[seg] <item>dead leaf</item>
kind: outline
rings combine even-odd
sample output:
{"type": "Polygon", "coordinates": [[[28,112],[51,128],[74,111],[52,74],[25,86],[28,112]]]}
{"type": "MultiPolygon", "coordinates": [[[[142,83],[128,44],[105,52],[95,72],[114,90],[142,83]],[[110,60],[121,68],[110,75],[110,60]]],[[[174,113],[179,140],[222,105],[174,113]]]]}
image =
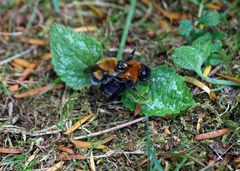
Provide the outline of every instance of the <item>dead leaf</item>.
{"type": "Polygon", "coordinates": [[[99,141],[99,144],[105,144],[111,141],[118,136],[115,134],[112,135],[104,139],[99,141]]]}
{"type": "Polygon", "coordinates": [[[82,27],[78,27],[74,29],[74,31],[79,32],[91,32],[96,31],[96,27],[94,26],[84,26],[82,27]]]}
{"type": "Polygon", "coordinates": [[[22,152],[20,150],[16,148],[12,148],[0,147],[0,153],[9,154],[18,154],[22,152]]]}
{"type": "Polygon", "coordinates": [[[168,127],[165,127],[164,130],[165,133],[169,135],[171,134],[171,133],[168,127]]]}
{"type": "Polygon", "coordinates": [[[70,134],[84,123],[91,118],[94,114],[88,114],[90,115],[85,116],[82,118],[72,126],[65,131],[64,134],[69,135],[70,134]]]}
{"type": "Polygon", "coordinates": [[[90,159],[90,167],[91,171],[96,171],[96,168],[93,156],[93,152],[91,150],[90,159]]]}
{"type": "Polygon", "coordinates": [[[63,88],[65,86],[62,84],[58,84],[55,86],[51,85],[47,85],[43,87],[38,88],[24,92],[14,96],[17,98],[23,98],[33,96],[38,94],[43,93],[47,91],[52,90],[63,88]]]}
{"type": "Polygon", "coordinates": [[[33,70],[30,68],[26,68],[23,73],[22,76],[21,75],[18,79],[18,81],[21,81],[19,82],[26,80],[30,74],[31,74],[33,70]]]}
{"type": "Polygon", "coordinates": [[[218,2],[216,3],[212,3],[207,5],[207,8],[213,10],[221,10],[222,9],[222,5],[224,5],[220,2],[221,3],[218,2]]]}
{"type": "Polygon", "coordinates": [[[195,136],[195,140],[199,141],[204,140],[206,140],[216,138],[222,136],[228,132],[229,130],[229,128],[225,128],[218,130],[207,133],[200,134],[195,136]]]}
{"type": "Polygon", "coordinates": [[[15,68],[21,70],[23,70],[25,68],[21,66],[14,62],[9,63],[15,68]]]}
{"type": "Polygon", "coordinates": [[[159,4],[155,3],[157,2],[152,2],[154,7],[162,14],[166,17],[172,21],[173,20],[179,20],[185,17],[183,16],[185,15],[180,14],[182,13],[175,12],[167,11],[160,7],[159,4]]]}
{"type": "Polygon", "coordinates": [[[8,87],[8,90],[11,92],[15,92],[19,90],[19,85],[17,84],[13,85],[12,85],[8,87]]]}
{"type": "Polygon", "coordinates": [[[212,66],[210,65],[206,67],[203,72],[203,75],[207,77],[211,71],[212,70],[212,66]]]}
{"type": "Polygon", "coordinates": [[[48,60],[52,58],[52,54],[48,53],[46,53],[40,58],[43,60],[48,60]]]}
{"type": "Polygon", "coordinates": [[[62,168],[62,167],[64,163],[64,161],[61,161],[55,164],[46,170],[49,171],[55,171],[61,168],[62,168]]]}
{"type": "Polygon", "coordinates": [[[102,18],[106,18],[107,16],[107,14],[101,9],[96,6],[92,5],[88,6],[90,9],[92,11],[99,17],[102,18]]]}
{"type": "Polygon", "coordinates": [[[209,94],[210,98],[210,100],[214,101],[217,100],[217,94],[214,92],[210,92],[210,96],[209,94]]]}
{"type": "Polygon", "coordinates": [[[21,39],[20,37],[20,41],[24,43],[32,45],[45,46],[46,44],[46,43],[43,39],[31,38],[26,38],[22,37],[21,39]]]}
{"type": "Polygon", "coordinates": [[[232,76],[222,74],[218,73],[216,75],[218,76],[226,79],[229,80],[240,83],[240,79],[232,76]]]}
{"type": "Polygon", "coordinates": [[[135,111],[134,112],[134,116],[136,116],[141,112],[142,106],[141,104],[136,104],[135,111]]]}
{"type": "Polygon", "coordinates": [[[210,95],[210,90],[208,86],[194,78],[185,76],[186,77],[184,77],[186,82],[190,83],[200,88],[210,95]]]}
{"type": "Polygon", "coordinates": [[[198,134],[201,127],[201,125],[203,121],[203,119],[205,115],[201,115],[201,113],[198,117],[197,125],[196,127],[196,131],[198,134]]]}
{"type": "Polygon", "coordinates": [[[12,61],[14,62],[14,63],[22,67],[26,67],[25,68],[29,67],[30,63],[29,61],[28,63],[28,61],[24,59],[19,58],[12,61]]]}
{"type": "Polygon", "coordinates": [[[168,22],[167,21],[163,19],[159,19],[158,21],[158,25],[159,25],[161,29],[167,32],[170,31],[170,27],[168,22]]]}
{"type": "Polygon", "coordinates": [[[80,154],[71,154],[69,155],[65,153],[62,153],[56,157],[64,161],[69,160],[86,160],[86,157],[80,154]]]}
{"type": "Polygon", "coordinates": [[[74,150],[72,148],[63,146],[58,146],[56,149],[60,151],[65,152],[71,154],[75,154],[74,150]]]}
{"type": "Polygon", "coordinates": [[[129,151],[133,151],[135,146],[134,145],[133,141],[131,140],[133,139],[130,139],[127,145],[127,148],[129,151]]]}
{"type": "Polygon", "coordinates": [[[80,148],[88,148],[103,149],[107,147],[103,145],[102,145],[99,143],[93,143],[85,141],[76,141],[72,140],[71,142],[75,145],[80,148]]]}

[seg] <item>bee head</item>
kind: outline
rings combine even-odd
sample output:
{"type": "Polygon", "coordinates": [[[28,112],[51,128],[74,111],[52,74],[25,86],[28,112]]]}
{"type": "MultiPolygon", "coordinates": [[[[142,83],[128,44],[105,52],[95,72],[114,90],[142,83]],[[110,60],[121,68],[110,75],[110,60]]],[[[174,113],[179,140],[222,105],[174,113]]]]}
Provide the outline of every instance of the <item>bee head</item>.
{"type": "Polygon", "coordinates": [[[128,67],[127,64],[122,61],[118,61],[116,68],[117,73],[121,73],[124,72],[127,68],[128,67]]]}
{"type": "Polygon", "coordinates": [[[147,81],[149,78],[151,74],[151,69],[147,66],[143,64],[141,66],[141,71],[139,76],[141,81],[147,81]]]}

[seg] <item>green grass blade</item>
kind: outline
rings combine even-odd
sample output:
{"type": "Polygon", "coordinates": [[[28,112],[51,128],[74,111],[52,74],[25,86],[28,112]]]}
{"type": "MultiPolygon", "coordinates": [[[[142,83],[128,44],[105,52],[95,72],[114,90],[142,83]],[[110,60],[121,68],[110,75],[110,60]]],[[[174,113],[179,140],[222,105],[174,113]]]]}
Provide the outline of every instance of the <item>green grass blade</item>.
{"type": "Polygon", "coordinates": [[[55,12],[59,12],[60,10],[59,0],[52,0],[53,7],[55,11],[55,12]]]}
{"type": "Polygon", "coordinates": [[[119,49],[118,51],[117,58],[118,60],[122,60],[123,53],[123,49],[124,49],[128,34],[128,33],[131,23],[134,13],[136,4],[136,0],[131,0],[131,4],[129,10],[126,22],[122,36],[119,49]]]}

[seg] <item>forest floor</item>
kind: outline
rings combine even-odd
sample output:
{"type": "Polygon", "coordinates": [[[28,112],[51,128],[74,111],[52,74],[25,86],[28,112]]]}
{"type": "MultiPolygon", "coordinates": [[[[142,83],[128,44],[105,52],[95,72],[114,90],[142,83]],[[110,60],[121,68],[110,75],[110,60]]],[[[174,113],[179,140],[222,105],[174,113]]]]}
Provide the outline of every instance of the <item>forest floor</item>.
{"type": "MultiPolygon", "coordinates": [[[[19,0],[9,1],[5,0],[0,6],[0,114],[0,170],[20,170],[24,171],[35,170],[144,170],[150,169],[146,148],[147,124],[146,120],[95,137],[81,140],[91,142],[108,141],[103,148],[96,149],[96,145],[82,148],[75,145],[72,140],[79,136],[111,128],[142,117],[131,112],[118,103],[114,104],[105,103],[106,99],[97,86],[76,91],[68,87],[62,82],[54,87],[50,86],[58,77],[52,67],[49,40],[49,34],[50,26],[54,23],[59,23],[85,33],[103,42],[104,56],[116,56],[130,4],[122,0],[110,1],[67,1],[27,1],[19,0]],[[64,132],[75,123],[89,114],[95,115],[72,133],[65,136],[64,132]],[[16,61],[10,58],[16,56],[16,61]],[[60,2],[59,12],[57,6],[60,2]]],[[[176,117],[150,117],[149,121],[152,144],[156,151],[156,156],[165,170],[233,170],[240,169],[240,104],[240,92],[238,87],[225,86],[220,88],[216,92],[216,97],[210,99],[209,95],[194,85],[187,83],[196,104],[176,117]],[[212,132],[213,134],[222,129],[229,130],[221,136],[210,139],[199,141],[194,138],[197,134],[212,132]]],[[[202,81],[195,73],[178,68],[173,64],[171,56],[174,49],[187,43],[177,31],[179,26],[180,20],[184,18],[192,21],[196,21],[201,10],[214,9],[224,14],[219,26],[211,29],[215,29],[224,33],[223,49],[230,58],[214,67],[218,72],[235,77],[240,77],[240,17],[238,1],[208,1],[204,4],[193,1],[166,1],[142,0],[137,3],[134,17],[132,21],[124,51],[124,56],[128,55],[136,47],[135,59],[140,61],[152,67],[165,64],[176,69],[179,74],[185,76],[190,76],[202,81]]]]}

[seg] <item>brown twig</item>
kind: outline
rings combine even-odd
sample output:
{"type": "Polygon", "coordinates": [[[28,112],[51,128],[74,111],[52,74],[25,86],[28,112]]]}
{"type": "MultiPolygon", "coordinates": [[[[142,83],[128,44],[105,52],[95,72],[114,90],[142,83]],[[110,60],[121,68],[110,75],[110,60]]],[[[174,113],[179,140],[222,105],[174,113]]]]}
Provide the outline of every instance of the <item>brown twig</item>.
{"type": "Polygon", "coordinates": [[[23,134],[35,137],[36,136],[48,135],[52,134],[56,134],[62,132],[58,127],[54,125],[48,128],[47,128],[37,131],[31,132],[33,133],[28,132],[25,128],[16,126],[14,125],[4,125],[0,127],[0,132],[8,132],[18,134],[23,134]]]}
{"type": "Polygon", "coordinates": [[[23,32],[0,32],[0,36],[19,36],[23,34],[23,32]]]}
{"type": "Polygon", "coordinates": [[[208,75],[208,77],[210,77],[214,75],[220,70],[222,69],[223,65],[221,64],[219,65],[212,70],[208,75]]]}
{"type": "Polygon", "coordinates": [[[80,137],[75,137],[74,140],[85,139],[85,138],[98,136],[103,134],[106,133],[113,131],[116,131],[117,130],[131,125],[145,120],[148,118],[146,117],[143,117],[136,119],[125,123],[120,125],[118,125],[114,127],[100,131],[86,135],[78,136],[80,137]]]}
{"type": "Polygon", "coordinates": [[[94,155],[94,159],[106,158],[108,157],[115,156],[123,154],[128,155],[126,154],[141,155],[146,155],[146,152],[144,151],[139,150],[133,151],[128,151],[130,152],[126,151],[118,150],[114,150],[109,153],[101,155],[95,156],[94,155]]]}

